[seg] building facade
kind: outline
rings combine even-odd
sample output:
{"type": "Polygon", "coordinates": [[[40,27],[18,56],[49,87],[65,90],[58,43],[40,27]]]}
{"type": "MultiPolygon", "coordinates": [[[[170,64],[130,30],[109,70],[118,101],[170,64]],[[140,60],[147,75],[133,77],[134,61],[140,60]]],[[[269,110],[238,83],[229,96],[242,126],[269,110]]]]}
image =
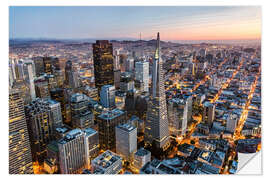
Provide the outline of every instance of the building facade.
{"type": "Polygon", "coordinates": [[[148,92],[149,92],[149,62],[145,61],[139,61],[141,62],[136,62],[135,65],[135,80],[136,80],[143,84],[143,91],[148,92]]]}
{"type": "Polygon", "coordinates": [[[165,93],[164,82],[164,75],[161,56],[160,51],[160,39],[159,34],[158,32],[157,39],[157,44],[156,48],[152,74],[153,78],[152,89],[151,95],[148,103],[147,114],[147,119],[145,125],[145,140],[147,144],[153,144],[153,141],[156,147],[165,150],[169,147],[170,143],[169,138],[169,133],[167,111],[166,97],[165,93]]]}
{"type": "Polygon", "coordinates": [[[87,158],[86,147],[85,134],[82,130],[78,129],[74,129],[70,131],[69,131],[63,139],[59,140],[58,144],[59,152],[59,158],[60,170],[61,174],[71,174],[80,173],[87,165],[87,158]]]}
{"type": "Polygon", "coordinates": [[[115,127],[120,124],[128,122],[127,121],[126,112],[123,111],[118,109],[113,109],[115,110],[110,110],[106,112],[104,112],[98,116],[97,115],[97,120],[99,135],[99,139],[100,147],[102,150],[106,150],[109,149],[113,151],[114,151],[116,147],[115,134],[115,127]]]}
{"type": "Polygon", "coordinates": [[[31,153],[29,137],[26,120],[24,110],[24,103],[22,99],[18,90],[11,90],[10,88],[9,95],[9,174],[33,174],[33,166],[31,153]]]}
{"type": "Polygon", "coordinates": [[[90,110],[88,106],[89,102],[89,97],[83,94],[78,93],[71,95],[70,101],[71,115],[71,119],[72,123],[71,123],[73,128],[79,128],[83,129],[85,128],[89,128],[93,127],[94,123],[94,116],[93,114],[90,110]]]}
{"type": "Polygon", "coordinates": [[[110,109],[115,108],[115,87],[112,85],[106,85],[102,86],[100,94],[100,101],[103,107],[108,108],[110,109]]]}
{"type": "Polygon", "coordinates": [[[106,151],[97,157],[91,162],[92,172],[94,174],[118,174],[122,168],[122,158],[118,155],[108,150],[106,151]]]}
{"type": "Polygon", "coordinates": [[[112,43],[108,43],[110,42],[106,40],[97,40],[96,43],[93,44],[93,51],[94,69],[95,81],[95,85],[98,89],[99,93],[100,91],[102,86],[107,85],[114,85],[114,67],[113,48],[112,43]]]}
{"type": "Polygon", "coordinates": [[[117,126],[116,127],[115,131],[116,137],[116,153],[123,157],[126,161],[128,161],[132,162],[133,156],[137,149],[137,129],[136,127],[129,124],[121,124],[117,126]]]}

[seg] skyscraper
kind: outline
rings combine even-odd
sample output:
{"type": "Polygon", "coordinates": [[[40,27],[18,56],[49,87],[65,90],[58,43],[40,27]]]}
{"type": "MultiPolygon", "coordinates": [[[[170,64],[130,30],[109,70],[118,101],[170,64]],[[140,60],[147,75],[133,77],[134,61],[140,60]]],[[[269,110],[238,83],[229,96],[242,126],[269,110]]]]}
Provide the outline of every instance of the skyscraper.
{"type": "Polygon", "coordinates": [[[47,74],[53,74],[55,70],[60,70],[60,63],[58,58],[56,57],[43,57],[44,71],[47,74]]]}
{"type": "Polygon", "coordinates": [[[46,156],[46,147],[48,143],[52,140],[53,140],[53,134],[54,130],[53,129],[61,120],[60,116],[62,112],[59,112],[60,106],[60,104],[56,102],[52,102],[47,100],[37,98],[28,105],[25,107],[26,119],[29,132],[29,134],[31,145],[33,160],[33,161],[37,161],[42,164],[46,156]],[[55,107],[50,107],[56,103],[56,109],[55,111],[55,107]]]}
{"type": "Polygon", "coordinates": [[[47,100],[49,112],[51,117],[51,120],[54,133],[55,132],[56,128],[61,127],[63,126],[62,115],[61,111],[61,107],[60,102],[58,102],[54,100],[49,99],[47,100]]]}
{"type": "Polygon", "coordinates": [[[116,146],[115,141],[115,127],[120,124],[128,122],[127,121],[126,112],[122,111],[118,109],[114,109],[106,112],[104,112],[97,117],[98,128],[99,132],[99,136],[100,148],[104,150],[105,150],[109,149],[114,151],[116,146]]]}
{"type": "Polygon", "coordinates": [[[37,97],[47,99],[45,98],[49,99],[50,97],[48,82],[45,78],[41,77],[37,78],[36,78],[34,82],[36,95],[37,97]]]}
{"type": "Polygon", "coordinates": [[[206,124],[207,122],[208,126],[211,126],[214,120],[215,116],[215,104],[211,103],[208,101],[206,101],[203,105],[203,115],[202,119],[206,124]]]}
{"type": "Polygon", "coordinates": [[[72,66],[72,61],[68,60],[66,63],[65,70],[65,75],[66,85],[71,88],[75,88],[79,87],[79,83],[78,74],[74,69],[72,66]]]}
{"type": "Polygon", "coordinates": [[[15,79],[13,75],[12,69],[12,65],[9,65],[9,86],[12,87],[15,79]]]}
{"type": "Polygon", "coordinates": [[[134,89],[134,85],[133,74],[130,72],[123,72],[122,74],[121,72],[120,83],[120,89],[121,91],[126,92],[134,89]]]}
{"type": "Polygon", "coordinates": [[[114,69],[113,52],[113,48],[112,43],[108,43],[110,42],[106,40],[97,40],[96,43],[93,44],[93,52],[94,66],[95,84],[99,91],[100,92],[102,86],[105,85],[114,85],[114,69]]]}
{"type": "Polygon", "coordinates": [[[120,52],[119,54],[120,49],[116,49],[114,52],[114,85],[117,90],[120,86],[120,77],[121,71],[120,67],[121,69],[120,64],[120,52]]]}
{"type": "Polygon", "coordinates": [[[99,150],[99,139],[98,132],[91,128],[87,128],[82,131],[85,133],[86,154],[87,162],[87,167],[89,168],[91,160],[98,156],[99,150]]]}
{"type": "Polygon", "coordinates": [[[134,155],[134,161],[132,165],[132,166],[135,170],[135,171],[139,172],[140,169],[147,163],[151,161],[151,152],[143,148],[140,148],[139,151],[138,149],[134,155]]]}
{"type": "Polygon", "coordinates": [[[70,131],[69,131],[63,139],[59,140],[58,144],[59,152],[59,158],[60,170],[61,174],[70,174],[79,173],[80,171],[81,170],[85,168],[87,164],[86,149],[85,133],[82,130],[78,129],[74,129],[70,131]]]}
{"type": "Polygon", "coordinates": [[[127,161],[133,162],[132,161],[133,155],[137,149],[137,129],[135,126],[128,124],[121,124],[115,127],[117,128],[115,129],[116,133],[116,153],[120,155],[127,161]]]}
{"type": "Polygon", "coordinates": [[[50,89],[50,93],[51,99],[52,99],[59,102],[61,107],[62,119],[64,123],[68,124],[70,123],[70,119],[67,119],[66,108],[66,102],[64,93],[64,89],[60,88],[55,88],[51,90],[50,89]]]}
{"type": "Polygon", "coordinates": [[[53,74],[53,69],[52,64],[51,57],[43,57],[43,61],[44,73],[49,74],[53,74]]]}
{"type": "Polygon", "coordinates": [[[29,62],[25,62],[23,66],[24,74],[24,78],[25,80],[28,84],[30,91],[31,98],[33,101],[36,97],[35,91],[34,80],[33,64],[34,63],[29,62]]]}
{"type": "Polygon", "coordinates": [[[25,115],[24,110],[24,103],[22,99],[18,90],[11,90],[10,88],[9,95],[9,174],[31,174],[33,173],[33,169],[31,152],[28,132],[25,115]]]}
{"type": "Polygon", "coordinates": [[[120,52],[119,54],[120,49],[116,49],[114,52],[114,70],[120,70],[120,52]]]}
{"type": "Polygon", "coordinates": [[[74,94],[73,94],[70,99],[71,115],[72,123],[71,123],[73,128],[80,128],[82,129],[87,128],[91,128],[94,124],[94,116],[92,112],[90,111],[88,107],[89,99],[86,95],[78,93],[74,94]]]}
{"type": "Polygon", "coordinates": [[[105,85],[103,86],[102,86],[100,94],[100,101],[103,107],[108,108],[115,108],[115,87],[112,85],[105,85]]]}
{"type": "Polygon", "coordinates": [[[140,61],[135,63],[135,79],[141,83],[143,87],[142,86],[143,91],[148,92],[149,90],[149,62],[145,61],[140,61]]]}
{"type": "Polygon", "coordinates": [[[191,105],[192,105],[191,99],[193,98],[191,96],[188,98],[174,98],[168,101],[168,112],[169,130],[170,134],[176,136],[183,135],[186,133],[187,129],[187,125],[189,120],[190,120],[192,111],[191,113],[189,111],[193,110],[188,107],[191,105]]]}
{"type": "Polygon", "coordinates": [[[232,133],[234,133],[237,126],[238,120],[238,119],[237,115],[232,113],[232,115],[231,113],[228,119],[227,118],[226,126],[226,130],[232,133]]]}
{"type": "Polygon", "coordinates": [[[41,57],[34,57],[33,59],[35,67],[36,72],[36,76],[38,77],[42,75],[43,73],[44,75],[44,65],[43,58],[41,57]]]}
{"type": "Polygon", "coordinates": [[[128,58],[127,60],[126,58],[125,65],[125,71],[128,72],[133,72],[134,68],[134,59],[132,58],[128,58]]]}
{"type": "Polygon", "coordinates": [[[146,133],[145,140],[146,142],[164,150],[168,148],[170,144],[169,135],[168,123],[167,110],[166,98],[164,84],[164,76],[161,56],[160,51],[160,41],[159,32],[157,35],[157,42],[154,59],[153,69],[152,74],[153,80],[152,87],[152,91],[149,99],[147,111],[147,118],[145,126],[146,126],[145,133],[146,133]]]}

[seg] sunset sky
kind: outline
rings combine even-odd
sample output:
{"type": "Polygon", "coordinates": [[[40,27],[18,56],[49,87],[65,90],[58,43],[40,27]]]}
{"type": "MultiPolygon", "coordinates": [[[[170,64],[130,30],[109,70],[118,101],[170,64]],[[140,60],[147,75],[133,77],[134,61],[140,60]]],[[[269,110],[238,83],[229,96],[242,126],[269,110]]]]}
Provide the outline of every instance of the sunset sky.
{"type": "Polygon", "coordinates": [[[63,39],[84,38],[107,39],[130,38],[138,39],[141,32],[143,39],[150,39],[155,38],[156,32],[160,32],[163,40],[171,41],[176,40],[232,40],[257,39],[261,39],[261,8],[254,6],[221,6],[217,7],[213,6],[204,6],[198,7],[186,6],[171,7],[167,6],[161,7],[141,7],[137,6],[125,7],[119,7],[115,6],[111,7],[55,7],[10,7],[9,12],[9,28],[10,38],[56,38],[63,39]]]}

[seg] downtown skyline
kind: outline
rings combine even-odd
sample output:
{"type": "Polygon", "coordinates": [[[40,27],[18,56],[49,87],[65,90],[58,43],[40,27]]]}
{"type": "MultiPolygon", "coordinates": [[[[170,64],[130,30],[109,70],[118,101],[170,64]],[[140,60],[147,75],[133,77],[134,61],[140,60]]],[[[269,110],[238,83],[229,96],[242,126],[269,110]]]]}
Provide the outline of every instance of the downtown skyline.
{"type": "Polygon", "coordinates": [[[234,40],[240,41],[247,40],[260,40],[261,36],[261,8],[254,6],[203,6],[199,7],[193,6],[164,7],[154,6],[144,7],[146,6],[122,6],[108,7],[104,6],[74,7],[63,6],[55,7],[51,6],[43,7],[18,7],[13,6],[9,8],[9,39],[23,38],[46,39],[95,39],[138,40],[141,32],[141,38],[145,40],[154,39],[152,32],[157,31],[162,33],[165,41],[181,42],[182,41],[212,41],[223,40],[227,41],[234,40]]]}

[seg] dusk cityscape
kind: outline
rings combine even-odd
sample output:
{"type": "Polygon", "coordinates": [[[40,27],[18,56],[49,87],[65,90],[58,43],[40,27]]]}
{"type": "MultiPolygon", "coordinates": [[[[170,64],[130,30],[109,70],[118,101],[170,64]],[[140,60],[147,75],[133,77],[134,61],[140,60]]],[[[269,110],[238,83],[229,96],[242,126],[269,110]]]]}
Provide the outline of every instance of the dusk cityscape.
{"type": "Polygon", "coordinates": [[[256,6],[38,6],[9,6],[9,13],[9,132],[9,174],[237,174],[239,167],[239,158],[244,155],[253,154],[261,151],[261,8],[256,6]]]}

